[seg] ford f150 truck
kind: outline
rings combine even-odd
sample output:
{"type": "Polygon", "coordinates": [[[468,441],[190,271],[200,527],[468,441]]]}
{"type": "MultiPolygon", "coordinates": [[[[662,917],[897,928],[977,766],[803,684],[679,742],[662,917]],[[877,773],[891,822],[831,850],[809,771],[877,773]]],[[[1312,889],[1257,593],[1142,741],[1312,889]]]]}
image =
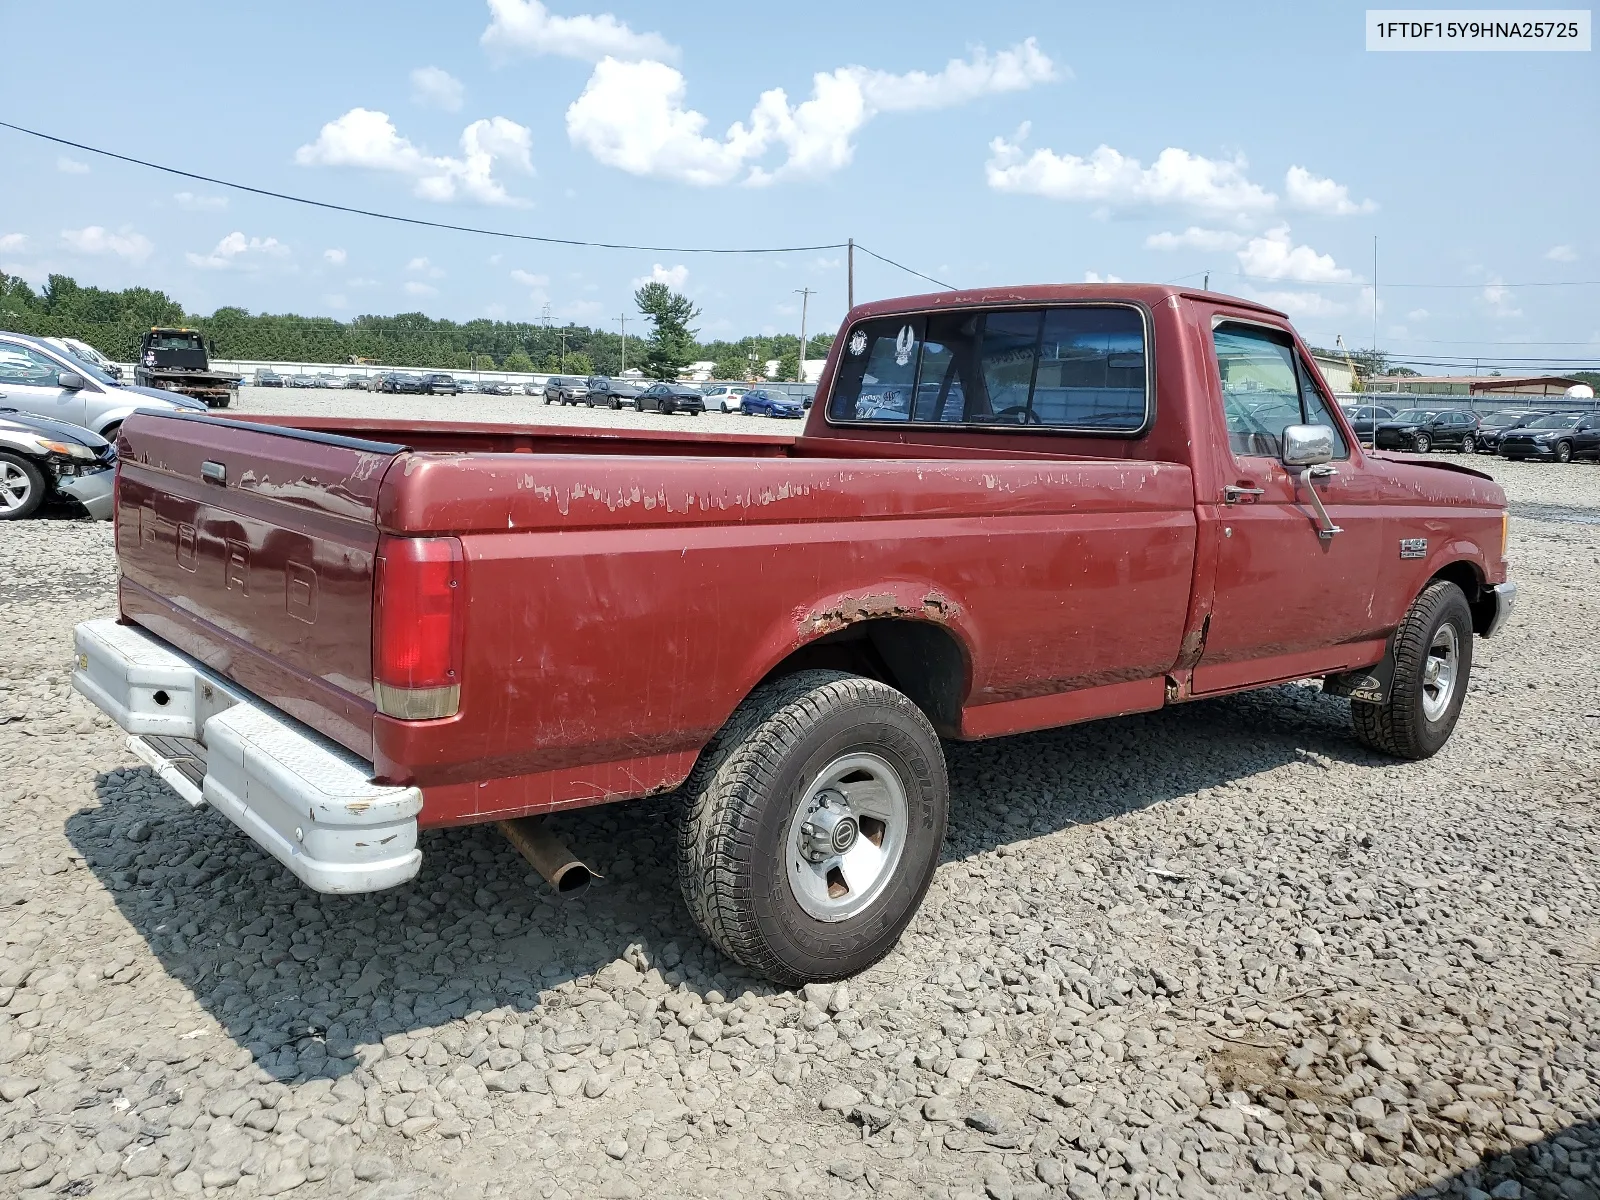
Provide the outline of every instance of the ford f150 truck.
{"type": "Polygon", "coordinates": [[[1506,578],[1504,493],[1486,476],[1452,463],[1364,453],[1284,314],[1227,296],[1142,284],[961,291],[857,306],[835,339],[809,419],[798,438],[287,417],[251,421],[140,412],[121,427],[116,534],[120,615],[78,627],[75,685],[132,734],[131,746],[193,803],[212,803],[314,889],[357,892],[402,884],[419,870],[418,829],[496,821],[541,865],[528,823],[554,810],[678,792],[681,885],[700,928],[731,957],[784,983],[845,977],[889,952],[919,903],[938,860],[949,800],[940,739],[987,739],[1313,677],[1351,701],[1356,737],[1402,759],[1430,756],[1449,738],[1466,695],[1476,638],[1497,631],[1516,595],[1506,578]]]}

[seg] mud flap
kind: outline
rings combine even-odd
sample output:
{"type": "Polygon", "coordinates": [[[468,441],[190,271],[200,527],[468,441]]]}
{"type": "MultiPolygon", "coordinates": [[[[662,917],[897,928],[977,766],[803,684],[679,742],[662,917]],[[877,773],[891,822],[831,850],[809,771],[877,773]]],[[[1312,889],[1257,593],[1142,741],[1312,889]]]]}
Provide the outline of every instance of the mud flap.
{"type": "Polygon", "coordinates": [[[1348,697],[1352,699],[1370,703],[1386,703],[1391,689],[1395,670],[1394,639],[1392,634],[1386,645],[1385,655],[1380,662],[1370,667],[1340,673],[1323,677],[1323,693],[1348,697]]]}

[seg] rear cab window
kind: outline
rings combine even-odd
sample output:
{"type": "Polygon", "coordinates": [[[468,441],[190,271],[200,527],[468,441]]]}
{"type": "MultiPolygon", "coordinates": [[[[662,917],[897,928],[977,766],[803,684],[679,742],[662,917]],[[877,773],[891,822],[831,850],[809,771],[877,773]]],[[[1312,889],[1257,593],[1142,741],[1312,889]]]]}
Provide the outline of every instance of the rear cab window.
{"type": "Polygon", "coordinates": [[[969,310],[877,318],[858,323],[847,335],[826,413],[831,423],[889,422],[926,426],[1002,426],[1126,436],[1144,433],[1151,418],[1153,391],[1147,347],[1147,323],[1142,309],[1129,305],[1079,304],[1052,307],[969,310]]]}

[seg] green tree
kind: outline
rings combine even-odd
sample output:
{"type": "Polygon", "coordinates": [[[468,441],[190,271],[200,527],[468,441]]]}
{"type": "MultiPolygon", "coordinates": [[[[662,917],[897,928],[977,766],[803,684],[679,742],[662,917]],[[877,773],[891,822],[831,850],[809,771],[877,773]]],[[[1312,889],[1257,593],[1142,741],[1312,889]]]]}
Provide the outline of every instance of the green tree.
{"type": "Polygon", "coordinates": [[[534,362],[525,351],[518,349],[506,355],[502,361],[501,366],[503,370],[517,372],[533,372],[535,368],[534,362]]]}
{"type": "Polygon", "coordinates": [[[699,311],[685,295],[673,292],[665,283],[651,282],[640,287],[635,294],[636,305],[652,323],[653,331],[648,343],[642,370],[651,378],[669,381],[676,379],[681,368],[692,362],[697,345],[695,339],[698,330],[689,329],[689,323],[700,315],[699,311]]]}
{"type": "Polygon", "coordinates": [[[747,356],[740,352],[735,348],[731,348],[714,359],[713,378],[720,380],[742,380],[746,378],[749,365],[747,356]]]}
{"type": "Polygon", "coordinates": [[[588,354],[582,351],[569,351],[565,358],[566,368],[566,373],[571,375],[588,376],[598,373],[594,363],[590,358],[588,354]]]}
{"type": "MultiPolygon", "coordinates": [[[[776,379],[781,382],[791,382],[798,381],[799,363],[797,348],[785,349],[779,356],[776,379]]],[[[797,337],[793,342],[798,343],[797,337]]]]}

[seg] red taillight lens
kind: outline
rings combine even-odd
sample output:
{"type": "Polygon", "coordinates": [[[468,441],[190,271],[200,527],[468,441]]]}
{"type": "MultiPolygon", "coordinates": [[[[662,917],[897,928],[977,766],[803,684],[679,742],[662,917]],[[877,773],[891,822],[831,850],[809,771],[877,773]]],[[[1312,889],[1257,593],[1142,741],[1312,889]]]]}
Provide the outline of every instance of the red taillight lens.
{"type": "Polygon", "coordinates": [[[464,557],[460,539],[384,537],[380,542],[375,583],[375,609],[373,669],[378,711],[405,719],[430,719],[454,714],[458,707],[465,604],[464,557]]]}

